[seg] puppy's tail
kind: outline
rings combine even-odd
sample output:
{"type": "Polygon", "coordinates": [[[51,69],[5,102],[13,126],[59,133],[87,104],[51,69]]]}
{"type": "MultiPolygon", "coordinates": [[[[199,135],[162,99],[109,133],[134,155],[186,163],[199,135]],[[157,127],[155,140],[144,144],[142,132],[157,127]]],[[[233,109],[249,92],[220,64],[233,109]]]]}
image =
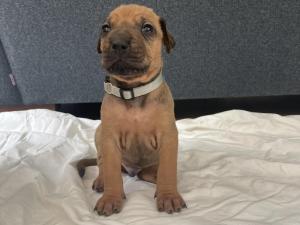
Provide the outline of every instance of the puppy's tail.
{"type": "Polygon", "coordinates": [[[83,159],[78,162],[77,167],[78,172],[80,177],[83,177],[85,173],[85,168],[91,166],[96,166],[97,164],[97,159],[95,158],[91,158],[93,159],[83,159]]]}

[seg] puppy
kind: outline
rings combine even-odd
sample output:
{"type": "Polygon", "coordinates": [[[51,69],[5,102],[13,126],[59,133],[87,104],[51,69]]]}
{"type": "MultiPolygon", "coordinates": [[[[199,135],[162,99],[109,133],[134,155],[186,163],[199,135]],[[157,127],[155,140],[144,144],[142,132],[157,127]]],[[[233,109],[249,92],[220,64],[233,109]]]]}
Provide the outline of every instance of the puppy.
{"type": "Polygon", "coordinates": [[[136,175],[141,179],[149,182],[156,183],[156,200],[158,210],[171,213],[180,211],[187,206],[177,189],[177,168],[178,134],[175,122],[173,98],[168,86],[162,76],[162,47],[164,46],[169,54],[174,47],[175,42],[172,36],[167,30],[165,21],[156,14],[152,9],[140,5],[131,4],[119,6],[110,13],[102,27],[102,33],[98,43],[98,51],[102,56],[101,63],[108,75],[104,84],[105,94],[102,102],[101,113],[102,122],[97,129],[95,137],[97,152],[97,159],[81,160],[77,166],[81,177],[84,173],[84,167],[97,164],[99,168],[99,174],[93,185],[93,189],[99,192],[105,192],[96,204],[95,209],[99,215],[109,215],[120,212],[125,198],[122,180],[121,171],[126,172],[132,176],[136,175]]]}

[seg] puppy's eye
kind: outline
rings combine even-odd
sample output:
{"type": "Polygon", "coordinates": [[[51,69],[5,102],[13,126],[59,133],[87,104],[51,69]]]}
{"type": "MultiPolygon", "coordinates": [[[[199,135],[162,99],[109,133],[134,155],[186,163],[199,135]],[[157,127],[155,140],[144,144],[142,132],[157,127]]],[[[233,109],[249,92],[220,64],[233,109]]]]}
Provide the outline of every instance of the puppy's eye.
{"type": "Polygon", "coordinates": [[[148,23],[145,23],[142,27],[142,32],[145,33],[152,33],[154,29],[152,25],[148,23]]]}
{"type": "Polygon", "coordinates": [[[111,31],[111,28],[109,24],[104,24],[102,27],[102,31],[103,33],[107,33],[111,31]]]}

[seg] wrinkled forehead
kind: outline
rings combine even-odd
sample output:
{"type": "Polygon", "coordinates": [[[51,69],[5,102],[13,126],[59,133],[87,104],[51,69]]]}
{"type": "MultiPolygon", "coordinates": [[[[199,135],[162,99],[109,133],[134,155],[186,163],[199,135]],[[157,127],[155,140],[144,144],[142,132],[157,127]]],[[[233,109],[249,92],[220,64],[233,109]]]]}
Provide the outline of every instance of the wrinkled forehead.
{"type": "Polygon", "coordinates": [[[111,25],[116,26],[124,24],[135,24],[143,22],[149,22],[157,26],[159,25],[159,17],[157,14],[156,15],[152,9],[143,6],[135,5],[122,5],[117,8],[110,13],[107,19],[107,20],[111,25]]]}

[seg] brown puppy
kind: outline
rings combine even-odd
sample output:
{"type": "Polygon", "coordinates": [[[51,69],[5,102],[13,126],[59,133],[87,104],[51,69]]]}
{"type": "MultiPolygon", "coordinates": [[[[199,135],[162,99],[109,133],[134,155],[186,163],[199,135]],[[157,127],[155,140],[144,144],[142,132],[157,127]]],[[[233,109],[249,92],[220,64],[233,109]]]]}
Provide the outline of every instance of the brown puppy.
{"type": "MultiPolygon", "coordinates": [[[[99,175],[94,182],[93,189],[99,192],[104,191],[103,195],[96,204],[95,209],[99,214],[107,216],[120,211],[125,197],[123,189],[121,170],[125,171],[133,176],[137,175],[140,179],[157,184],[156,193],[158,210],[170,213],[178,212],[187,206],[177,190],[177,166],[178,134],[175,122],[173,98],[167,84],[163,81],[156,89],[147,94],[138,97],[130,96],[129,100],[121,96],[117,97],[111,94],[105,94],[102,104],[101,113],[102,122],[96,132],[96,144],[98,155],[97,162],[99,169],[99,175]]],[[[130,4],[120,6],[111,12],[102,28],[102,33],[98,45],[98,52],[102,54],[102,66],[108,73],[110,83],[126,91],[137,87],[144,87],[160,76],[163,64],[161,55],[162,45],[165,45],[168,54],[175,45],[173,38],[167,31],[165,22],[150,9],[139,5],[130,4]]],[[[80,161],[78,167],[82,175],[84,166],[89,166],[95,164],[95,160],[80,161]]]]}

